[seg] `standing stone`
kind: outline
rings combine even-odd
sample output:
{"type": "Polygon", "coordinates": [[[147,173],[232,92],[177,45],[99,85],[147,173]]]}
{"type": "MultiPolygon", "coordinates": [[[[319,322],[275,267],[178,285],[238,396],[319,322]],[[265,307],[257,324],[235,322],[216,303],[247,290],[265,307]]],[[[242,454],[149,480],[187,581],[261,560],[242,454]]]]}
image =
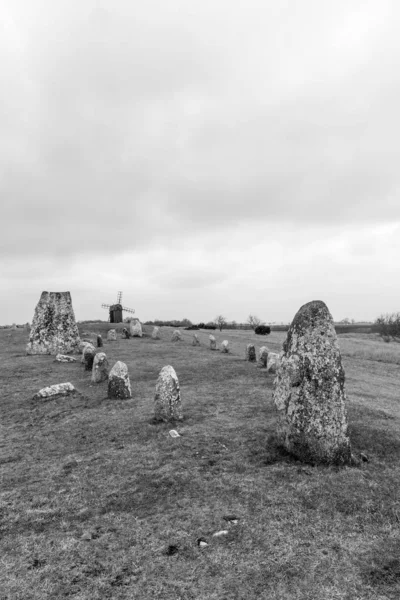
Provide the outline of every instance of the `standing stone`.
{"type": "Polygon", "coordinates": [[[182,336],[180,331],[179,330],[175,330],[173,333],[171,340],[171,341],[175,342],[176,341],[182,341],[182,336]]]}
{"type": "Polygon", "coordinates": [[[226,340],[224,340],[221,344],[221,352],[225,353],[229,353],[229,342],[226,340]]]}
{"type": "Polygon", "coordinates": [[[152,333],[152,339],[160,340],[160,328],[157,326],[155,326],[152,333]]]}
{"type": "Polygon", "coordinates": [[[66,362],[70,363],[73,362],[77,362],[77,359],[74,357],[67,355],[57,354],[55,360],[55,362],[66,362]]]}
{"type": "Polygon", "coordinates": [[[76,324],[75,319],[70,292],[48,292],[44,291],[41,295],[40,299],[36,307],[28,342],[26,349],[26,353],[30,355],[38,354],[79,353],[79,344],[80,340],[78,328],[76,324]]]}
{"type": "Polygon", "coordinates": [[[115,399],[126,399],[131,398],[131,388],[127,366],[124,362],[118,361],[112,368],[109,374],[108,379],[108,398],[115,399]]]}
{"type": "Polygon", "coordinates": [[[279,414],[278,438],[288,452],[303,460],[320,463],[341,464],[348,464],[352,462],[350,442],[347,431],[346,399],[344,386],[345,378],[337,337],[332,317],[325,303],[321,301],[313,301],[301,307],[295,316],[288,331],[281,356],[280,365],[275,381],[274,401],[279,414]]]}
{"type": "Polygon", "coordinates": [[[195,334],[197,333],[193,334],[193,338],[192,343],[193,346],[200,345],[200,341],[197,334],[195,334]]]}
{"type": "Polygon", "coordinates": [[[266,367],[267,365],[267,359],[269,350],[268,347],[264,346],[263,346],[259,349],[259,353],[258,366],[261,367],[266,367]]]}
{"type": "Polygon", "coordinates": [[[97,336],[97,347],[103,347],[103,340],[101,335],[99,333],[97,336]]]}
{"type": "Polygon", "coordinates": [[[271,372],[276,374],[278,370],[280,365],[281,358],[280,354],[271,352],[268,352],[267,361],[267,373],[271,372]]]}
{"type": "Polygon", "coordinates": [[[94,357],[91,381],[97,383],[104,381],[108,378],[108,361],[105,353],[101,352],[94,357]]]}
{"type": "Polygon", "coordinates": [[[107,341],[115,341],[117,340],[117,336],[116,331],[115,329],[110,329],[107,333],[107,341]]]}
{"type": "Polygon", "coordinates": [[[254,344],[248,344],[246,348],[246,352],[245,357],[247,361],[251,362],[255,362],[256,360],[256,353],[254,344]]]}
{"type": "Polygon", "coordinates": [[[82,364],[85,363],[85,355],[84,357],[85,350],[88,346],[94,350],[94,346],[90,342],[84,341],[80,343],[80,348],[82,352],[81,361],[82,364]]]}
{"type": "Polygon", "coordinates": [[[11,327],[12,330],[17,330],[17,326],[14,322],[11,327]]]}
{"type": "Polygon", "coordinates": [[[130,334],[127,328],[125,326],[122,330],[122,338],[124,339],[128,339],[130,338],[130,334]]]}
{"type": "Polygon", "coordinates": [[[213,350],[217,350],[216,339],[211,333],[209,337],[210,345],[210,349],[213,350]]]}
{"type": "Polygon", "coordinates": [[[93,345],[89,344],[87,344],[83,350],[83,360],[85,368],[85,370],[92,370],[94,360],[96,353],[96,351],[93,345]]]}
{"type": "Polygon", "coordinates": [[[131,337],[140,337],[140,339],[143,335],[142,328],[142,326],[140,322],[139,319],[130,322],[130,331],[131,337]]]}
{"type": "Polygon", "coordinates": [[[181,399],[179,382],[175,371],[172,366],[167,365],[161,369],[156,385],[155,402],[155,420],[169,422],[167,421],[183,420],[181,399]]]}

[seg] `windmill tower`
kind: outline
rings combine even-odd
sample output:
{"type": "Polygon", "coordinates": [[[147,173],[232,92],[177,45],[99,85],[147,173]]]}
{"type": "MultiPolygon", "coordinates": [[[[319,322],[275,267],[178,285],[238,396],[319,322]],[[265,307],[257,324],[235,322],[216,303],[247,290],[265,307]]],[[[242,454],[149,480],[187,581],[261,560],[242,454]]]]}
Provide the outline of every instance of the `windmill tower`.
{"type": "Polygon", "coordinates": [[[136,310],[129,308],[121,306],[122,295],[122,291],[119,291],[117,295],[117,302],[112,305],[106,304],[102,304],[102,308],[109,308],[109,323],[119,323],[123,322],[123,311],[134,314],[136,310]]]}

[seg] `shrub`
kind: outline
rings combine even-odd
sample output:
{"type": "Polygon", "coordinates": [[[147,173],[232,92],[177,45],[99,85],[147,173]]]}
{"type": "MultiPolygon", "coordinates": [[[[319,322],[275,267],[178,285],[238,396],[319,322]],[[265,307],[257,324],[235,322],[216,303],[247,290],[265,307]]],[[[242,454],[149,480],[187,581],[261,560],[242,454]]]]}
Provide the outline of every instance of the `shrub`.
{"type": "Polygon", "coordinates": [[[374,324],[379,333],[385,341],[390,341],[390,337],[400,337],[400,312],[391,314],[382,315],[376,319],[375,324],[374,324]],[[384,338],[389,338],[388,340],[384,338]]]}
{"type": "Polygon", "coordinates": [[[258,325],[255,329],[255,334],[262,335],[268,335],[271,333],[271,329],[270,326],[262,325],[258,325]]]}
{"type": "Polygon", "coordinates": [[[202,322],[197,325],[198,329],[202,329],[205,328],[205,324],[202,322]]]}

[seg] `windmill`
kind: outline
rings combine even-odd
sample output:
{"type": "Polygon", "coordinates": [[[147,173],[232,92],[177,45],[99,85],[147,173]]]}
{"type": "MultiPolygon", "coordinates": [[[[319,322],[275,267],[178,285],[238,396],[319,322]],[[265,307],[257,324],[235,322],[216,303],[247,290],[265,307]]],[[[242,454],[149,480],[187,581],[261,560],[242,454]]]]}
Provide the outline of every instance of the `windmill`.
{"type": "Polygon", "coordinates": [[[111,305],[107,304],[102,304],[102,308],[109,308],[109,323],[118,323],[123,322],[123,314],[122,316],[123,311],[134,314],[136,310],[129,308],[121,306],[122,295],[122,291],[119,291],[117,295],[117,300],[116,304],[111,305]]]}

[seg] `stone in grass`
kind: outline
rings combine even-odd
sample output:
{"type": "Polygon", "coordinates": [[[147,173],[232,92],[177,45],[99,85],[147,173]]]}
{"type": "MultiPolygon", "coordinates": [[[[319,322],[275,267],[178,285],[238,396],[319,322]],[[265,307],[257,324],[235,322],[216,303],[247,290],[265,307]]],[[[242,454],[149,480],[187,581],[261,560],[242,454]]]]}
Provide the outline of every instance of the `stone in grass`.
{"type": "Polygon", "coordinates": [[[118,361],[112,368],[109,374],[108,379],[108,398],[113,399],[126,399],[131,398],[131,388],[127,366],[124,362],[118,361]]]}
{"type": "Polygon", "coordinates": [[[130,322],[130,331],[131,337],[140,337],[140,339],[143,335],[142,328],[142,326],[140,322],[139,319],[136,319],[130,322]]]}
{"type": "Polygon", "coordinates": [[[267,359],[269,350],[266,346],[262,346],[259,350],[259,354],[258,365],[260,367],[266,367],[267,365],[267,359]]]}
{"type": "Polygon", "coordinates": [[[280,363],[280,358],[281,360],[280,354],[271,352],[268,352],[267,361],[267,372],[277,373],[280,363]]]}
{"type": "Polygon", "coordinates": [[[179,330],[175,330],[173,333],[171,340],[171,341],[175,342],[178,341],[182,341],[182,336],[180,331],[179,330]]]}
{"type": "Polygon", "coordinates": [[[91,371],[93,366],[94,359],[96,354],[96,351],[93,345],[89,344],[87,344],[83,350],[82,356],[85,369],[86,370],[91,371]]]}
{"type": "Polygon", "coordinates": [[[155,420],[167,422],[183,419],[181,398],[179,382],[177,375],[173,367],[168,365],[161,369],[156,385],[155,400],[155,420]]]}
{"type": "Polygon", "coordinates": [[[211,333],[209,337],[210,345],[210,349],[213,350],[217,350],[216,338],[215,338],[211,333]]]}
{"type": "Polygon", "coordinates": [[[246,351],[245,356],[246,360],[250,362],[255,362],[256,360],[256,353],[254,344],[248,344],[246,347],[246,351]]]}
{"type": "Polygon", "coordinates": [[[107,333],[107,341],[116,341],[117,339],[117,334],[115,329],[110,329],[107,333]]]}
{"type": "Polygon", "coordinates": [[[157,326],[155,326],[152,333],[152,339],[160,340],[160,328],[157,326]]]}
{"type": "Polygon", "coordinates": [[[99,383],[106,380],[108,377],[108,361],[105,353],[101,352],[94,357],[92,372],[91,381],[95,383],[99,383]]]}
{"type": "Polygon", "coordinates": [[[97,336],[97,347],[103,347],[103,340],[101,335],[99,333],[97,336]]]}
{"type": "Polygon", "coordinates": [[[226,340],[224,340],[221,344],[221,352],[225,353],[229,353],[229,342],[226,340]]]}
{"type": "Polygon", "coordinates": [[[67,383],[56,384],[42,389],[33,396],[33,400],[53,398],[59,396],[64,396],[72,394],[76,391],[75,387],[69,382],[65,382],[67,383]]]}
{"type": "Polygon", "coordinates": [[[197,334],[193,334],[192,345],[195,346],[200,345],[200,341],[197,334]]]}
{"type": "Polygon", "coordinates": [[[288,331],[281,355],[280,365],[274,382],[275,386],[273,397],[279,415],[278,426],[278,439],[287,451],[301,460],[316,463],[341,464],[352,464],[353,460],[347,429],[345,378],[337,337],[332,317],[325,303],[321,301],[312,301],[301,307],[295,316],[288,331]]]}
{"type": "Polygon", "coordinates": [[[57,354],[55,360],[55,362],[77,362],[77,359],[74,357],[66,355],[61,354],[57,354]]]}
{"type": "Polygon", "coordinates": [[[124,339],[128,339],[130,338],[130,334],[127,328],[125,326],[122,330],[122,338],[124,339]]]}

